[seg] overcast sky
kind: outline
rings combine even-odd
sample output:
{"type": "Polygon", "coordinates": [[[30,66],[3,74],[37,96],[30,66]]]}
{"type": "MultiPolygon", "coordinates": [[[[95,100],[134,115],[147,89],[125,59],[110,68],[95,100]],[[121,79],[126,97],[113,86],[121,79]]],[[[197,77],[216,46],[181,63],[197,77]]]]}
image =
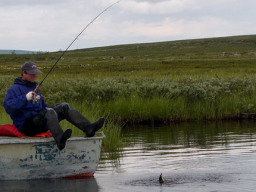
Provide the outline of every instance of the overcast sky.
{"type": "MultiPolygon", "coordinates": [[[[92,24],[78,40],[74,43],[70,49],[76,49],[112,45],[176,40],[237,35],[256,34],[256,0],[123,0],[117,4],[106,12],[92,24]]],[[[64,50],[81,30],[98,14],[116,0],[0,0],[0,49],[22,50],[43,51],[53,51],[64,50]]]]}

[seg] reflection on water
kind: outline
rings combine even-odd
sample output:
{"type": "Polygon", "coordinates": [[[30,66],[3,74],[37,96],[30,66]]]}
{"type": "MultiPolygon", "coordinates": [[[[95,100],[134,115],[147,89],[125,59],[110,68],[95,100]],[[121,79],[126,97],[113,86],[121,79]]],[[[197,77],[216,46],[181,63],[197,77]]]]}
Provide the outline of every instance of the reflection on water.
{"type": "MultiPolygon", "coordinates": [[[[196,156],[205,155],[213,153],[223,153],[229,151],[229,153],[237,153],[242,148],[246,148],[247,145],[251,145],[256,139],[256,127],[254,122],[241,121],[234,121],[230,122],[193,122],[173,124],[165,127],[152,127],[138,126],[125,128],[122,133],[122,136],[125,147],[119,151],[113,152],[102,152],[102,157],[98,171],[105,171],[114,167],[126,166],[122,162],[121,164],[120,159],[122,160],[133,157],[137,157],[142,158],[149,157],[159,159],[157,158],[175,157],[176,160],[185,156],[196,156]]],[[[242,152],[247,153],[244,149],[242,152]]]]}
{"type": "Polygon", "coordinates": [[[71,179],[51,179],[39,180],[9,181],[0,181],[0,191],[7,192],[37,192],[41,191],[50,192],[84,192],[88,191],[93,192],[98,192],[99,188],[95,178],[91,177],[92,178],[84,179],[73,180],[71,179]]]}
{"type": "Polygon", "coordinates": [[[238,121],[236,122],[213,122],[197,123],[193,122],[173,124],[165,127],[153,127],[137,126],[125,128],[122,133],[124,147],[118,151],[113,152],[103,151],[98,169],[95,174],[95,178],[78,180],[52,180],[20,181],[15,182],[9,181],[4,181],[0,182],[0,191],[38,191],[43,188],[46,191],[75,191],[79,192],[86,191],[142,191],[214,191],[254,191],[256,184],[256,135],[255,122],[238,121]],[[158,179],[161,172],[165,180],[163,184],[159,184],[158,179]]]}
{"type": "Polygon", "coordinates": [[[103,156],[96,174],[97,180],[105,191],[109,191],[114,184],[118,189],[113,191],[170,191],[169,187],[175,191],[215,191],[247,191],[252,191],[256,185],[256,135],[255,122],[213,122],[197,123],[193,122],[173,124],[167,127],[143,127],[136,126],[123,129],[123,140],[126,146],[120,151],[115,153],[114,158],[108,158],[108,152],[103,152],[103,156]],[[163,185],[159,185],[158,178],[161,172],[166,181],[163,185]],[[248,175],[250,175],[250,180],[247,179],[248,175]]]}

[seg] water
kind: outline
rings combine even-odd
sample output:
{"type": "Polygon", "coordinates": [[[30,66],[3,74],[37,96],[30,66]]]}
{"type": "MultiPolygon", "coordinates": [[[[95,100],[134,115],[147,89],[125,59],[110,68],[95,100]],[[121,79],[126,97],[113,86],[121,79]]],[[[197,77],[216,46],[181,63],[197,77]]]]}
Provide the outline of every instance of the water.
{"type": "Polygon", "coordinates": [[[225,122],[185,123],[173,124],[167,127],[147,127],[143,126],[129,127],[125,128],[122,133],[123,135],[124,147],[116,152],[111,152],[103,151],[100,163],[94,178],[75,180],[65,180],[61,179],[51,180],[21,181],[0,181],[0,191],[42,191],[77,191],[81,192],[88,191],[136,191],[140,192],[153,191],[207,191],[211,192],[220,191],[254,191],[256,187],[256,127],[254,122],[244,122],[225,122]],[[158,179],[161,172],[165,181],[163,184],[158,183],[158,179]]]}

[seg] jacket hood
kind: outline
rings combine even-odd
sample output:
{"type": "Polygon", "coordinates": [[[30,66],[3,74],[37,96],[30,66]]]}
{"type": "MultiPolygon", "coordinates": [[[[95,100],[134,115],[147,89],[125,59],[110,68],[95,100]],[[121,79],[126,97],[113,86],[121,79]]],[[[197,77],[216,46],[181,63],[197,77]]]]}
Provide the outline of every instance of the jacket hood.
{"type": "Polygon", "coordinates": [[[22,77],[19,77],[15,79],[14,84],[25,85],[26,86],[33,87],[37,86],[37,83],[35,82],[30,82],[22,79],[22,77]]]}

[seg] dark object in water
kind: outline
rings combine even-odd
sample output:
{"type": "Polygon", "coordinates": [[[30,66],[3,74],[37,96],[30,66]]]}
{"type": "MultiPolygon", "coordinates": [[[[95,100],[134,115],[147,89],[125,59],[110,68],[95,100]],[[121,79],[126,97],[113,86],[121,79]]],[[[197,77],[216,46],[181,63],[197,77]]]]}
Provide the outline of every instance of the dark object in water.
{"type": "Polygon", "coordinates": [[[164,183],[164,181],[162,177],[162,172],[159,177],[159,182],[160,184],[164,183]]]}

